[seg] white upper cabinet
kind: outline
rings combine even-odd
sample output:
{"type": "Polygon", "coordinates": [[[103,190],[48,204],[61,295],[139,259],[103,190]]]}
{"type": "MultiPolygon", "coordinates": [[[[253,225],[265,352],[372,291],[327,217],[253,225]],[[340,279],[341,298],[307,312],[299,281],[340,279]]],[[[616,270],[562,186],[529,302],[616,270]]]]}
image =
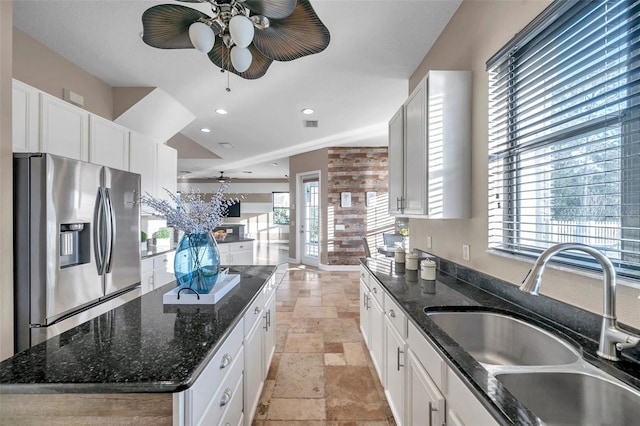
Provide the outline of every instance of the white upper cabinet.
{"type": "Polygon", "coordinates": [[[89,126],[90,130],[89,147],[89,161],[92,163],[122,170],[129,170],[129,130],[113,122],[92,114],[90,118],[89,126]]]}
{"type": "Polygon", "coordinates": [[[471,211],[471,190],[471,73],[466,71],[430,71],[414,90],[398,113],[389,122],[389,214],[431,218],[469,218],[471,211]]]}
{"type": "Polygon", "coordinates": [[[36,152],[40,151],[39,135],[39,91],[34,88],[16,80],[12,81],[12,138],[13,152],[36,152]]]}
{"type": "Polygon", "coordinates": [[[88,144],[89,134],[89,113],[60,99],[44,93],[40,93],[40,102],[41,124],[40,128],[41,144],[41,151],[69,158],[85,161],[89,160],[88,144]]]}
{"type": "Polygon", "coordinates": [[[130,132],[129,151],[129,172],[141,174],[141,195],[156,195],[156,190],[155,186],[157,173],[156,169],[157,143],[152,139],[135,132],[130,132]]]}
{"type": "Polygon", "coordinates": [[[177,191],[177,151],[169,146],[162,144],[158,144],[157,147],[157,196],[160,198],[167,199],[169,198],[165,189],[175,194],[177,191]]]}
{"type": "Polygon", "coordinates": [[[404,106],[402,106],[389,122],[389,139],[388,160],[389,174],[388,172],[389,204],[389,214],[403,214],[404,192],[404,106]]]}

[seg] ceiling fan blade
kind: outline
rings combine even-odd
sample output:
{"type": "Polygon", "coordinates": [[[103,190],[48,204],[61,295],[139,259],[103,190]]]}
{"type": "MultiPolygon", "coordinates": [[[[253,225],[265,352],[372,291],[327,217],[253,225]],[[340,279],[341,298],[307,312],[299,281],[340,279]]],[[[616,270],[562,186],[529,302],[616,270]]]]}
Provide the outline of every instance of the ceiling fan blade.
{"type": "Polygon", "coordinates": [[[272,19],[268,28],[262,30],[256,29],[253,43],[260,52],[270,59],[280,61],[291,61],[304,56],[321,52],[328,46],[330,39],[330,34],[315,12],[308,0],[298,0],[295,10],[289,17],[280,20],[272,19]]]}
{"type": "Polygon", "coordinates": [[[229,49],[222,43],[216,43],[213,48],[208,54],[211,61],[220,68],[231,72],[245,79],[256,79],[261,77],[265,74],[272,62],[273,61],[265,56],[252,45],[248,47],[252,55],[252,61],[250,67],[245,71],[241,73],[235,70],[231,63],[229,49]]]}
{"type": "Polygon", "coordinates": [[[189,36],[189,26],[200,18],[207,19],[209,16],[193,8],[177,5],[166,4],[154,6],[146,10],[142,15],[143,29],[143,41],[147,44],[153,47],[165,49],[175,49],[194,48],[189,36]]]}
{"type": "Polygon", "coordinates": [[[270,19],[284,19],[292,14],[296,6],[296,0],[245,0],[243,3],[253,14],[262,15],[270,19]]]}

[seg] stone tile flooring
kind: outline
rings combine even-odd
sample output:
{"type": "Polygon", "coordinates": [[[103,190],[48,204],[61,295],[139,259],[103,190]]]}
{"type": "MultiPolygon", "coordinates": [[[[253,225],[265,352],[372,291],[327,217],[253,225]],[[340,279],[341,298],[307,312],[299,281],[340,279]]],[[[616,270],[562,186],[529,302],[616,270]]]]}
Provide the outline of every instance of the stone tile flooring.
{"type": "MultiPolygon", "coordinates": [[[[290,263],[277,290],[276,351],[253,422],[255,426],[297,425],[315,426],[324,425],[345,426],[349,425],[378,426],[395,424],[382,387],[359,330],[359,273],[322,271],[290,263]]],[[[279,272],[286,266],[281,264],[279,272]]]]}

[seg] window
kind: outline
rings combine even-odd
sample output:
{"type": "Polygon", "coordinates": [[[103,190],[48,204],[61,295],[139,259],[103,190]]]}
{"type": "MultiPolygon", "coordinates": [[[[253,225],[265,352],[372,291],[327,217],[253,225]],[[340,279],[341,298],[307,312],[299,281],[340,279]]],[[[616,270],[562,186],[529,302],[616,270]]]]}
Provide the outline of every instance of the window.
{"type": "Polygon", "coordinates": [[[272,192],[273,206],[273,224],[282,225],[289,225],[290,221],[289,194],[288,192],[272,192]]]}
{"type": "MultiPolygon", "coordinates": [[[[571,242],[584,243],[599,249],[613,261],[619,275],[640,280],[640,1],[569,1],[557,0],[488,62],[489,82],[489,247],[511,253],[535,256],[556,243],[571,242]]],[[[598,265],[589,256],[566,251],[562,261],[569,264],[598,269],[598,265]]]]}

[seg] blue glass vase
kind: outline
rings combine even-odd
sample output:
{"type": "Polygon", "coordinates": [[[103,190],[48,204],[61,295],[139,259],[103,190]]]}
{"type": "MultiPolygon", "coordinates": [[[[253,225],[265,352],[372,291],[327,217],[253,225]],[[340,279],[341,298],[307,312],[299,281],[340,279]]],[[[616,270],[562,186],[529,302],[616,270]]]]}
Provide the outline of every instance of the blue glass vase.
{"type": "Polygon", "coordinates": [[[209,232],[205,233],[200,233],[184,234],[177,246],[174,263],[174,271],[179,288],[189,288],[200,294],[205,294],[210,292],[215,285],[220,269],[220,254],[215,240],[209,232]]]}

